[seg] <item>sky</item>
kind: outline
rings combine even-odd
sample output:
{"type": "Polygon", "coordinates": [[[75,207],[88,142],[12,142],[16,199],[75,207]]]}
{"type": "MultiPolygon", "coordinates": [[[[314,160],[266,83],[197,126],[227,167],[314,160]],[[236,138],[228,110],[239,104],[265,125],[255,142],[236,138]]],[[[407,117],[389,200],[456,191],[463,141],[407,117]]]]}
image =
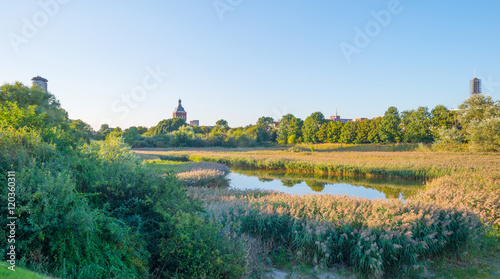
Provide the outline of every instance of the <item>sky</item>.
{"type": "Polygon", "coordinates": [[[19,81],[31,86],[31,78],[38,75],[48,79],[48,91],[55,95],[71,119],[81,119],[97,130],[105,122],[112,127],[153,126],[163,119],[170,118],[180,98],[190,120],[199,120],[201,125],[214,125],[217,120],[226,119],[231,127],[254,124],[260,116],[270,116],[276,120],[289,113],[304,119],[313,112],[321,111],[327,118],[337,112],[343,118],[371,117],[382,116],[389,106],[395,106],[401,111],[426,106],[430,109],[439,104],[456,109],[469,95],[470,80],[475,76],[483,80],[483,93],[500,100],[499,1],[452,1],[408,0],[327,1],[199,0],[100,1],[64,0],[13,1],[0,0],[0,84],[19,81]]]}

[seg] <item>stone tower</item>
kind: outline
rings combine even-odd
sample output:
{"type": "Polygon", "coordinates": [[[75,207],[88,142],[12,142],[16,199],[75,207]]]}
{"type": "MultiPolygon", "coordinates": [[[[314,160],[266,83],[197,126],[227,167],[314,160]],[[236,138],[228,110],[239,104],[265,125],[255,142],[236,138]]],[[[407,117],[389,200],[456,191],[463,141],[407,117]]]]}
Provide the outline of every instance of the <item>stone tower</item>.
{"type": "Polygon", "coordinates": [[[46,92],[47,92],[47,84],[48,80],[42,77],[38,76],[31,78],[32,82],[32,85],[35,86],[35,85],[42,89],[46,92]]]}
{"type": "Polygon", "coordinates": [[[187,113],[184,109],[181,104],[181,100],[179,98],[178,105],[174,111],[173,114],[173,118],[181,118],[185,120],[187,120],[187,113]]]}

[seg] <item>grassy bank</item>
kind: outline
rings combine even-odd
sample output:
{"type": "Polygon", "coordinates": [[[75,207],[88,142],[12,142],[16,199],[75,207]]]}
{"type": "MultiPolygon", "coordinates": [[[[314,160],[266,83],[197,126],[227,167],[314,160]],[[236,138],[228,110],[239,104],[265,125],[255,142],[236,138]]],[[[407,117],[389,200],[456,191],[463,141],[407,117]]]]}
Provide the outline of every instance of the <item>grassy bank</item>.
{"type": "Polygon", "coordinates": [[[15,279],[48,279],[53,278],[47,276],[36,273],[20,267],[16,267],[14,271],[9,270],[7,267],[11,265],[5,262],[1,262],[3,263],[0,263],[0,278],[15,279]]]}
{"type": "Polygon", "coordinates": [[[461,172],[467,173],[476,170],[497,171],[500,167],[500,155],[485,153],[477,154],[473,153],[433,152],[419,152],[415,151],[401,152],[370,152],[360,151],[344,152],[328,151],[322,152],[318,150],[313,152],[307,151],[301,151],[297,152],[284,150],[256,149],[150,149],[148,150],[135,150],[140,154],[167,156],[172,159],[178,158],[183,160],[188,159],[192,161],[210,161],[239,166],[269,169],[350,175],[387,176],[414,178],[435,178],[461,172]]]}

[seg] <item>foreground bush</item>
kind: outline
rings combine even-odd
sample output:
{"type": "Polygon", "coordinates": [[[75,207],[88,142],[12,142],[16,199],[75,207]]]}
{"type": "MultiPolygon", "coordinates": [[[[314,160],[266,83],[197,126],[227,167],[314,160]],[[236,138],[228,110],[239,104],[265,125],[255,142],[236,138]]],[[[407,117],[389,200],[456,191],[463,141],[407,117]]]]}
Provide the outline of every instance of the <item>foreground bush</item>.
{"type": "MultiPolygon", "coordinates": [[[[212,268],[204,273],[211,278],[228,278],[241,276],[245,271],[244,256],[238,244],[232,242],[209,221],[201,221],[196,215],[201,211],[201,204],[189,198],[182,186],[173,175],[162,177],[146,166],[142,165],[120,138],[111,138],[103,142],[94,142],[79,149],[68,152],[59,151],[55,145],[46,143],[35,131],[26,131],[10,128],[0,128],[0,172],[16,171],[16,198],[17,212],[16,249],[21,265],[43,273],[47,272],[61,278],[146,278],[151,275],[168,278],[179,277],[180,269],[186,274],[193,270],[193,276],[202,276],[201,269],[212,268]],[[173,251],[182,251],[174,260],[169,256],[173,251]],[[208,251],[219,251],[217,256],[208,251]],[[192,259],[193,255],[200,258],[196,261],[192,259]]],[[[6,187],[1,187],[0,203],[7,204],[6,187]]],[[[6,237],[2,239],[0,251],[5,258],[7,245],[6,237]]],[[[3,233],[7,234],[7,218],[0,220],[3,233]]],[[[1,176],[0,183],[6,185],[6,176],[1,176]]],[[[5,206],[2,213],[7,216],[5,206]]]]}
{"type": "MultiPolygon", "coordinates": [[[[69,157],[57,152],[53,146],[42,141],[40,135],[11,129],[0,130],[0,164],[2,173],[12,170],[16,171],[16,200],[17,212],[16,249],[20,259],[29,267],[43,272],[48,271],[55,275],[67,278],[80,277],[105,278],[129,275],[138,277],[146,273],[149,254],[146,249],[141,247],[142,240],[119,220],[107,216],[106,212],[92,208],[85,197],[76,191],[76,184],[69,168],[69,157]]],[[[1,202],[7,204],[4,186],[2,188],[1,202]]],[[[7,246],[4,239],[2,247],[3,256],[7,246]]],[[[6,227],[5,220],[1,220],[2,228],[6,227]]],[[[5,185],[5,176],[0,179],[5,185]]]]}
{"type": "Polygon", "coordinates": [[[166,269],[177,278],[240,278],[245,272],[246,261],[242,245],[235,237],[221,232],[219,226],[214,225],[212,222],[203,220],[199,217],[191,215],[184,214],[177,219],[175,233],[169,241],[162,242],[160,246],[162,250],[162,262],[166,269]]]}

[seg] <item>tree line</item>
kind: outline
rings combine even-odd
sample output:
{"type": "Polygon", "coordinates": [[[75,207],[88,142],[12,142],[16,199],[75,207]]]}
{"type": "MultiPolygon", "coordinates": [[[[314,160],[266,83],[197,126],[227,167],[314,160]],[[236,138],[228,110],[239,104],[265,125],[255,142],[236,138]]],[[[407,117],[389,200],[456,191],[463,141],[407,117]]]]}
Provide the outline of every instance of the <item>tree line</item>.
{"type": "Polygon", "coordinates": [[[187,146],[196,147],[212,146],[235,147],[252,147],[261,145],[311,143],[309,144],[326,143],[365,144],[420,143],[433,144],[434,149],[445,150],[453,150],[500,151],[500,108],[499,101],[494,101],[490,96],[480,95],[473,95],[463,102],[457,110],[451,110],[441,104],[429,110],[426,106],[400,112],[395,106],[389,107],[382,117],[357,121],[342,122],[326,119],[321,112],[314,112],[303,120],[291,114],[284,115],[277,124],[273,118],[264,116],[258,119],[257,123],[243,127],[230,128],[227,121],[222,119],[218,121],[215,126],[190,126],[182,118],[175,118],[162,120],[155,126],[150,128],[140,127],[132,127],[123,131],[119,128],[111,128],[107,125],[102,125],[94,138],[103,139],[110,134],[121,134],[133,148],[148,147],[183,147],[187,146]]]}

